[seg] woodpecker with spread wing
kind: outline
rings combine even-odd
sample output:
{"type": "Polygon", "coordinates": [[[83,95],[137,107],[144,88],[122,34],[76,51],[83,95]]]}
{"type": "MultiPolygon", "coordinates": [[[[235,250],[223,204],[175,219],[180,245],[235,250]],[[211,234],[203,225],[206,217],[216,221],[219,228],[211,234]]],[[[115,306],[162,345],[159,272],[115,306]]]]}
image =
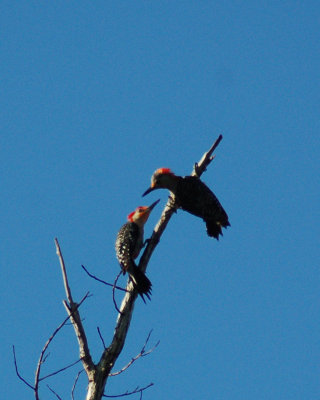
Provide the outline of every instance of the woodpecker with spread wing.
{"type": "Polygon", "coordinates": [[[174,194],[176,199],[176,203],[178,207],[192,214],[201,218],[205,221],[208,236],[213,237],[219,240],[219,235],[223,235],[222,228],[226,228],[230,225],[227,214],[213,192],[196,176],[184,176],[186,177],[177,176],[168,168],[158,168],[151,177],[151,185],[145,192],[143,196],[156,189],[165,188],[174,194]]]}
{"type": "Polygon", "coordinates": [[[116,253],[117,258],[124,274],[127,272],[134,285],[144,302],[144,294],[150,301],[151,289],[152,284],[143,272],[139,269],[134,260],[137,258],[144,245],[144,226],[152,210],[160,200],[159,199],[148,207],[146,206],[140,206],[127,216],[128,221],[120,229],[118,233],[115,245],[116,253]]]}

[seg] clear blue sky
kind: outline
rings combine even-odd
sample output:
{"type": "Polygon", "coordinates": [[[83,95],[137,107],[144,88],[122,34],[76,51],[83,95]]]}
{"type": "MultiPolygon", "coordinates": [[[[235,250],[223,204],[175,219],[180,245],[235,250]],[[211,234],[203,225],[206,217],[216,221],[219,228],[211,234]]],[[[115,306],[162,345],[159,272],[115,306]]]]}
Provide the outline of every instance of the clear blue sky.
{"type": "MultiPolygon", "coordinates": [[[[111,379],[107,393],[115,394],[154,382],[155,386],[144,393],[143,399],[262,400],[311,400],[320,398],[319,381],[319,94],[319,3],[315,1],[214,1],[51,1],[4,1],[0,5],[1,68],[0,112],[1,200],[1,326],[0,337],[2,360],[1,391],[6,399],[32,399],[34,394],[15,377],[11,348],[15,343],[20,370],[26,379],[33,381],[35,367],[43,344],[66,315],[61,302],[65,297],[53,240],[56,235],[61,244],[75,298],[79,301],[88,289],[93,295],[81,309],[95,362],[103,349],[95,327],[100,327],[107,345],[111,339],[116,316],[110,290],[89,279],[80,268],[82,263],[103,279],[112,281],[119,270],[114,251],[115,235],[129,213],[138,205],[147,205],[159,197],[161,202],[154,211],[146,228],[149,236],[167,198],[163,190],[141,199],[154,169],[165,166],[182,175],[187,174],[220,133],[225,137],[216,151],[216,158],[202,178],[216,194],[229,215],[231,226],[219,242],[207,237],[202,220],[181,212],[173,217],[149,265],[148,274],[153,283],[152,301],[146,305],[138,300],[127,342],[116,369],[120,368],[139,352],[149,331],[153,329],[150,345],[160,340],[160,345],[152,355],[139,361],[123,375],[111,379]]],[[[42,372],[47,374],[79,358],[77,344],[70,325],[54,341],[42,372]]],[[[69,372],[46,382],[64,399],[68,399],[78,366],[69,372]]],[[[41,387],[41,399],[53,399],[44,382],[41,387]]],[[[83,376],[78,388],[77,399],[84,398],[85,380],[83,376]]]]}

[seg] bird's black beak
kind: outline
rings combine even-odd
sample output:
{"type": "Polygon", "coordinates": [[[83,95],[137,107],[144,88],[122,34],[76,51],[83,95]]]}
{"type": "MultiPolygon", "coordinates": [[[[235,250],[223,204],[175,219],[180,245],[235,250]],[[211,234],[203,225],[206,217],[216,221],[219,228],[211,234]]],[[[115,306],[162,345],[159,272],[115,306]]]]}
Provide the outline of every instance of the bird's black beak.
{"type": "Polygon", "coordinates": [[[159,203],[160,199],[159,199],[153,203],[149,206],[149,209],[150,211],[159,203]]]}
{"type": "Polygon", "coordinates": [[[151,187],[149,188],[143,193],[142,197],[143,197],[148,194],[155,189],[155,187],[151,187]]]}

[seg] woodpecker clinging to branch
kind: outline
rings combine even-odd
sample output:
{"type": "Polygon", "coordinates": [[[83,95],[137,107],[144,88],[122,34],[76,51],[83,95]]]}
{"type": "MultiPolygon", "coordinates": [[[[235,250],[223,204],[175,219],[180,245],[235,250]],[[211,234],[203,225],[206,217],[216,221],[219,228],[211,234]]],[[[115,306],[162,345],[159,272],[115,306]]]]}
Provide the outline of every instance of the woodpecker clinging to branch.
{"type": "Polygon", "coordinates": [[[142,271],[137,266],[134,260],[138,257],[140,251],[143,247],[144,243],[143,234],[144,236],[144,225],[147,221],[152,210],[160,200],[159,199],[148,207],[146,206],[141,206],[127,216],[128,222],[121,227],[118,233],[115,245],[116,255],[122,269],[123,274],[128,273],[134,285],[142,299],[145,301],[143,295],[146,295],[150,301],[152,283],[150,281],[142,271]]]}
{"type": "Polygon", "coordinates": [[[208,235],[217,239],[219,239],[219,234],[223,236],[222,227],[230,226],[227,215],[216,196],[214,194],[198,177],[192,176],[180,177],[182,176],[177,176],[168,168],[160,168],[155,171],[151,178],[151,184],[150,188],[146,190],[143,196],[156,189],[163,188],[167,189],[175,195],[177,206],[182,209],[192,214],[201,218],[205,221],[208,235]]]}

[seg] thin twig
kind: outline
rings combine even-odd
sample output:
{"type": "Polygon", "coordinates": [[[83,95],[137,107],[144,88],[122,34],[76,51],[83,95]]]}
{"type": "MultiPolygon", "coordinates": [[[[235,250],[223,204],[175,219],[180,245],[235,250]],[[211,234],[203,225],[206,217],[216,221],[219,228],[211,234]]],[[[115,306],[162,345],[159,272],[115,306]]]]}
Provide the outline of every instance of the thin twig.
{"type": "Polygon", "coordinates": [[[62,398],[48,385],[47,384],[48,389],[60,400],[62,400],[62,398]]]}
{"type": "Polygon", "coordinates": [[[70,364],[69,365],[58,370],[43,377],[39,378],[39,381],[41,381],[58,374],[59,373],[64,371],[70,368],[75,365],[81,361],[81,359],[78,359],[78,360],[70,364]]]}
{"type": "Polygon", "coordinates": [[[15,347],[14,345],[12,346],[13,352],[14,361],[15,369],[16,373],[19,379],[23,382],[30,388],[33,390],[35,390],[35,387],[28,383],[20,374],[18,370],[17,362],[16,358],[15,347]]]}
{"type": "Polygon", "coordinates": [[[126,289],[119,286],[115,286],[114,284],[107,282],[101,279],[90,273],[84,265],[81,265],[81,266],[88,275],[90,277],[104,284],[112,287],[118,290],[126,292],[127,291],[126,289]]]}
{"type": "Polygon", "coordinates": [[[132,391],[131,392],[127,391],[125,393],[117,395],[105,395],[104,393],[103,397],[112,398],[116,398],[128,396],[139,393],[141,393],[145,390],[154,385],[155,384],[151,383],[150,384],[142,388],[137,387],[132,391]]]}
{"type": "Polygon", "coordinates": [[[140,358],[148,355],[153,352],[155,348],[159,345],[160,341],[157,342],[154,347],[147,351],[148,352],[145,351],[146,345],[147,345],[151,335],[152,331],[153,330],[151,330],[148,335],[144,344],[139,354],[138,354],[133,358],[130,360],[131,361],[120,370],[116,372],[108,374],[110,375],[108,376],[116,376],[122,373],[130,367],[134,362],[140,358]]]}
{"type": "Polygon", "coordinates": [[[79,378],[81,374],[84,370],[80,370],[77,375],[74,383],[72,388],[71,395],[72,400],[74,400],[74,392],[79,378]]]}
{"type": "MultiPolygon", "coordinates": [[[[116,284],[119,278],[122,273],[122,271],[120,271],[115,280],[113,286],[112,295],[113,293],[113,302],[116,309],[118,313],[122,314],[122,313],[119,309],[116,302],[115,297],[115,288],[117,287],[116,284]]],[[[126,288],[125,291],[127,292],[126,288]]]]}
{"type": "Polygon", "coordinates": [[[104,349],[106,349],[106,346],[104,340],[100,331],[100,329],[101,328],[97,327],[97,330],[101,341],[103,345],[104,349]]]}

